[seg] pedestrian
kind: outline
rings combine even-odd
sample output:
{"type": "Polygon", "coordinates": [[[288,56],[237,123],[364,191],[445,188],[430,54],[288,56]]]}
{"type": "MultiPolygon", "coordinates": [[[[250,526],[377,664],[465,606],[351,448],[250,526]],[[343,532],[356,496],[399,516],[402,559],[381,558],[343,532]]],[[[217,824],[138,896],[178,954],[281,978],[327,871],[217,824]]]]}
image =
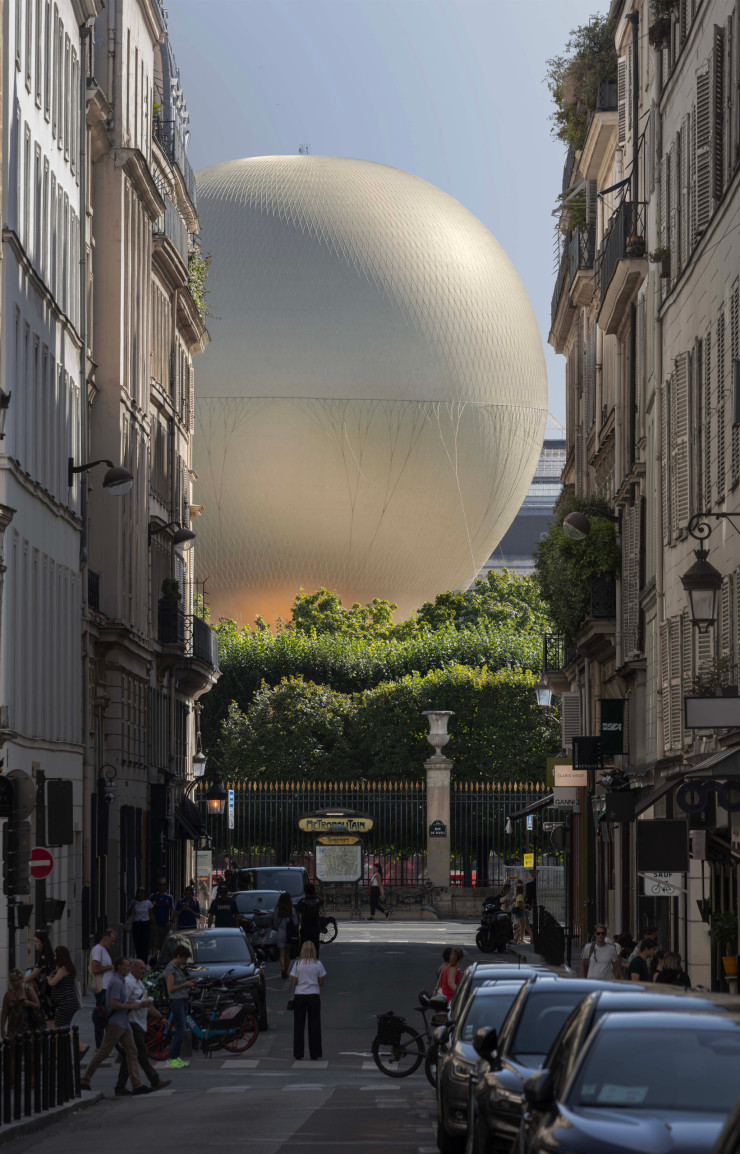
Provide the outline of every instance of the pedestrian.
{"type": "Polygon", "coordinates": [[[130,904],[127,917],[131,924],[131,929],[136,957],[146,962],[148,962],[152,924],[151,912],[154,908],[151,900],[147,898],[145,888],[141,886],[136,889],[135,897],[130,904]]]}
{"type": "Polygon", "coordinates": [[[143,1087],[139,1070],[137,1054],[129,1019],[130,1012],[138,1009],[147,1003],[129,1001],[125,981],[130,969],[130,963],[128,957],[116,957],[112,977],[106,989],[106,1012],[107,1018],[103,1039],[85,1070],[80,1083],[81,1089],[90,1090],[92,1076],[114,1048],[119,1048],[127,1062],[127,1073],[131,1079],[134,1095],[149,1093],[148,1087],[143,1087]]]}
{"type": "Polygon", "coordinates": [[[97,945],[93,947],[90,957],[90,975],[89,986],[95,997],[95,1006],[92,1013],[92,1019],[94,1027],[96,1050],[102,1045],[105,1032],[106,1012],[106,1000],[107,990],[113,978],[114,968],[111,952],[115,945],[117,938],[116,931],[108,927],[103,933],[97,945]]]}
{"type": "Polygon", "coordinates": [[[440,989],[440,983],[442,974],[451,957],[452,951],[452,947],[445,947],[442,952],[442,963],[438,969],[436,974],[435,983],[434,994],[438,993],[440,989]]]}
{"type": "Polygon", "coordinates": [[[298,919],[293,907],[291,895],[285,891],[280,897],[273,913],[273,927],[277,933],[277,943],[281,968],[281,979],[287,979],[292,947],[298,940],[298,919]]]}
{"type": "Polygon", "coordinates": [[[293,985],[293,1001],[294,1023],[293,1048],[295,1060],[302,1060],[304,1056],[305,1034],[306,1020],[308,1024],[308,1044],[310,1059],[315,1060],[322,1058],[321,1025],[321,1008],[320,990],[324,985],[326,970],[318,958],[314,943],[309,939],[302,944],[300,957],[294,961],[290,973],[293,985]]]}
{"type": "Polygon", "coordinates": [[[515,889],[515,897],[512,911],[516,920],[516,926],[513,940],[513,944],[523,944],[525,939],[525,931],[529,929],[527,914],[525,906],[525,895],[524,886],[521,881],[517,881],[515,889]]]}
{"type": "Polygon", "coordinates": [[[32,984],[24,983],[24,973],[16,967],[9,971],[9,986],[4,996],[0,1013],[0,1033],[3,1038],[13,1038],[37,1028],[36,1020],[41,1021],[42,1008],[35,988],[32,984]]]}
{"type": "Polygon", "coordinates": [[[304,896],[297,902],[296,909],[300,919],[300,946],[307,942],[313,943],[317,959],[319,955],[320,925],[320,917],[321,901],[316,892],[315,886],[311,883],[305,884],[304,896]]]}
{"type": "Polygon", "coordinates": [[[442,969],[439,982],[440,988],[440,992],[444,994],[450,1004],[460,979],[460,973],[459,964],[464,955],[464,951],[458,947],[452,949],[448,963],[442,969]]]}
{"type": "Polygon", "coordinates": [[[54,1009],[54,1024],[57,1029],[70,1026],[74,1016],[81,1007],[77,989],[76,976],[76,969],[68,949],[64,946],[57,946],[54,952],[55,968],[47,980],[54,1009]]]}
{"type": "Polygon", "coordinates": [[[385,898],[382,869],[380,863],[376,862],[374,866],[374,871],[371,877],[369,885],[370,914],[368,920],[374,920],[376,911],[379,910],[388,919],[390,915],[390,909],[386,909],[381,903],[385,898]]]}
{"type": "Polygon", "coordinates": [[[208,928],[215,924],[215,928],[229,928],[238,927],[239,923],[237,902],[228,895],[227,887],[224,882],[218,885],[217,897],[211,902],[208,913],[208,928]]]}
{"type": "Polygon", "coordinates": [[[25,979],[26,983],[33,983],[43,1013],[48,1026],[53,1028],[54,1010],[48,986],[48,977],[55,967],[54,952],[48,932],[40,929],[34,932],[33,941],[35,949],[35,959],[33,967],[25,979]]]}
{"type": "Polygon", "coordinates": [[[621,956],[620,948],[613,942],[607,943],[607,928],[605,924],[599,922],[594,929],[594,939],[586,944],[582,952],[580,967],[581,977],[593,980],[602,980],[621,979],[622,975],[621,956]]]}
{"type": "Polygon", "coordinates": [[[189,990],[196,985],[196,980],[186,978],[183,971],[191,956],[186,946],[180,944],[175,950],[172,960],[163,971],[170,1009],[173,1015],[174,1029],[167,1062],[169,1068],[186,1068],[190,1063],[180,1058],[180,1050],[186,1027],[186,1022],[189,1003],[189,990]]]}
{"type": "Polygon", "coordinates": [[[657,948],[655,941],[650,938],[643,938],[640,942],[636,953],[630,962],[628,968],[628,973],[631,981],[638,982],[651,983],[649,964],[657,948]]]}
{"type": "Polygon", "coordinates": [[[223,880],[228,892],[233,892],[235,888],[236,878],[236,872],[228,854],[224,856],[223,880]]]}
{"type": "Polygon", "coordinates": [[[669,951],[663,955],[662,964],[658,972],[653,976],[653,981],[659,984],[665,984],[677,986],[686,989],[690,988],[690,980],[682,965],[681,954],[669,951]]]}
{"type": "Polygon", "coordinates": [[[172,895],[168,890],[166,878],[160,877],[157,891],[151,894],[149,899],[152,903],[151,917],[150,944],[153,952],[158,954],[167,936],[174,911],[174,901],[172,895]]]}
{"type": "Polygon", "coordinates": [[[188,885],[185,889],[183,898],[179,899],[175,906],[172,922],[174,930],[196,929],[202,912],[200,904],[195,897],[194,885],[188,885]]]}
{"type": "Polygon", "coordinates": [[[628,958],[628,966],[637,955],[640,948],[640,943],[643,939],[652,941],[657,949],[659,944],[658,941],[658,930],[656,926],[651,926],[644,930],[642,934],[638,939],[628,958]]]}
{"type": "MultiPolygon", "coordinates": [[[[156,1008],[143,983],[143,978],[146,973],[145,963],[138,958],[131,961],[130,971],[125,978],[126,993],[129,1003],[139,1003],[139,1009],[129,1011],[129,1022],[133,1035],[140,1070],[149,1083],[152,1091],[160,1090],[171,1084],[169,1079],[161,1079],[152,1065],[146,1046],[146,1038],[148,1014],[157,1019],[163,1017],[156,1008]]],[[[116,1096],[128,1096],[130,1092],[126,1085],[129,1076],[128,1061],[123,1053],[114,1092],[116,1096]]]]}

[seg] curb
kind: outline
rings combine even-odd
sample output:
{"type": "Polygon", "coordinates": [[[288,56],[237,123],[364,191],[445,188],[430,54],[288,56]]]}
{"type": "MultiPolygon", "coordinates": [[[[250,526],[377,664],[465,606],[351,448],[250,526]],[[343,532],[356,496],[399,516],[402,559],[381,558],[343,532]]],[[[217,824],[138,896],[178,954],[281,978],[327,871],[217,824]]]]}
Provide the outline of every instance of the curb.
{"type": "Polygon", "coordinates": [[[49,1127],[54,1123],[63,1119],[79,1110],[95,1105],[104,1098],[103,1092],[90,1092],[88,1096],[76,1099],[71,1102],[47,1112],[14,1122],[9,1123],[0,1127],[0,1146],[21,1137],[40,1131],[49,1127]]]}

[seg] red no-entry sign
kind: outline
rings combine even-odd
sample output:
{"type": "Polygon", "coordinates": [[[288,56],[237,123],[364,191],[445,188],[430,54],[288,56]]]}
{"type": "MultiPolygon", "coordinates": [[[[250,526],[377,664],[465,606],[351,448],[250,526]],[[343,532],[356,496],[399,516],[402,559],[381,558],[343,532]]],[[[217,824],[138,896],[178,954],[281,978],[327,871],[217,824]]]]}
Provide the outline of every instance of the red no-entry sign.
{"type": "Polygon", "coordinates": [[[31,851],[30,874],[33,879],[38,880],[44,879],[52,872],[54,864],[54,857],[48,849],[41,847],[35,847],[31,851]]]}

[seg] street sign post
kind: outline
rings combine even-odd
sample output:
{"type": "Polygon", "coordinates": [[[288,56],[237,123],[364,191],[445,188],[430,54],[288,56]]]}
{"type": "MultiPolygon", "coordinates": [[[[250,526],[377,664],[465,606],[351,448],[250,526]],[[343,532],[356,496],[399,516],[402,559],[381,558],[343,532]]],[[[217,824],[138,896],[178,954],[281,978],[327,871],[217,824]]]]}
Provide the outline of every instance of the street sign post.
{"type": "Polygon", "coordinates": [[[687,892],[684,882],[684,877],[683,873],[672,872],[652,871],[640,873],[643,881],[645,895],[667,897],[674,896],[681,892],[687,892]]]}
{"type": "Polygon", "coordinates": [[[50,851],[44,847],[36,847],[31,850],[30,875],[35,880],[42,880],[51,874],[54,866],[54,858],[50,851]]]}
{"type": "Polygon", "coordinates": [[[235,817],[235,792],[233,788],[228,790],[228,829],[234,829],[235,817]]]}

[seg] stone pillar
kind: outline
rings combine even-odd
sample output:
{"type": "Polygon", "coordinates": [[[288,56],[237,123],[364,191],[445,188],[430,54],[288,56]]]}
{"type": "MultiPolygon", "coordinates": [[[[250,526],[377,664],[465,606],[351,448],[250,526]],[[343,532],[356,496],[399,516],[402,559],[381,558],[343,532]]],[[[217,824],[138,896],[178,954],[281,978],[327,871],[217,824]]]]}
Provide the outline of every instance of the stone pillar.
{"type": "Polygon", "coordinates": [[[448,889],[450,882],[450,775],[453,763],[440,753],[436,753],[424,763],[426,771],[427,819],[427,874],[434,885],[448,889]],[[440,836],[443,825],[444,833],[440,836]],[[441,831],[435,834],[435,830],[441,831]]]}

